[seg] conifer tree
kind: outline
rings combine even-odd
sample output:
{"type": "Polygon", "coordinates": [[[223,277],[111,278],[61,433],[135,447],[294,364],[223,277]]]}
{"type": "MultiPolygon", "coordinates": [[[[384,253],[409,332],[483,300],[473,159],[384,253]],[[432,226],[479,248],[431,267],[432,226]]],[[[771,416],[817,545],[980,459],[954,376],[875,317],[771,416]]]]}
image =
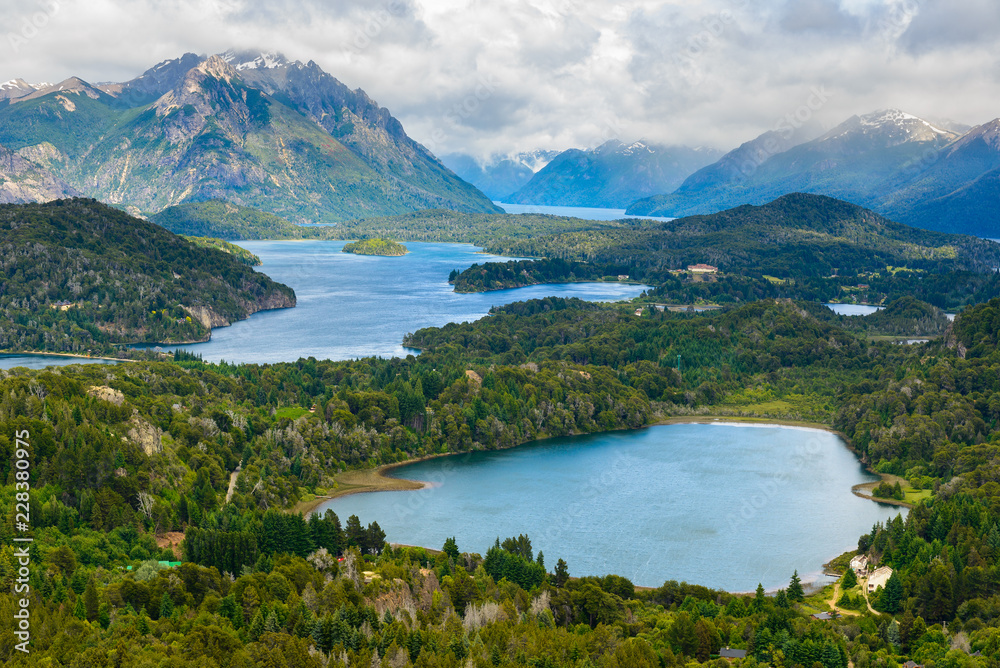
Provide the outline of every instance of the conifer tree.
{"type": "Polygon", "coordinates": [[[802,586],[796,569],[795,570],[789,584],[787,591],[787,597],[790,603],[801,602],[804,598],[804,590],[802,586]]]}

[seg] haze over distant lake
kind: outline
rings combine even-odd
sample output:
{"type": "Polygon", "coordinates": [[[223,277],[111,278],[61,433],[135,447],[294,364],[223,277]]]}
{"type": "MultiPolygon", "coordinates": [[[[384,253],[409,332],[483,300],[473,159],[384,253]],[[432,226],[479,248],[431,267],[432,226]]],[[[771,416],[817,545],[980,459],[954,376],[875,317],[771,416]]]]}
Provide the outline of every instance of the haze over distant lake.
{"type": "Polygon", "coordinates": [[[502,208],[509,214],[535,213],[579,218],[589,220],[611,221],[626,218],[639,218],[664,222],[674,220],[674,218],[649,216],[626,216],[626,209],[598,208],[592,207],[557,206],[510,204],[496,201],[493,203],[502,208]]]}
{"type": "Polygon", "coordinates": [[[535,551],[542,550],[550,571],[559,557],[567,561],[571,576],[621,574],[639,585],[657,587],[671,578],[734,591],[752,591],[759,582],[769,589],[785,586],[796,568],[804,580],[821,579],[822,564],[857,545],[858,536],[903,510],[854,496],[851,486],[873,480],[837,435],[821,430],[754,425],[683,424],[542,441],[503,451],[478,452],[416,463],[393,470],[392,476],[430,482],[435,486],[421,490],[350,495],[324,503],[318,510],[333,509],[343,521],[355,513],[365,524],[376,519],[391,542],[440,548],[447,537],[455,536],[460,550],[484,554],[496,539],[528,533],[535,551]]]}
{"type": "Polygon", "coordinates": [[[203,356],[206,361],[265,363],[294,361],[302,357],[339,360],[371,356],[402,357],[417,352],[402,347],[403,335],[421,328],[476,320],[486,315],[492,306],[547,296],[576,297],[591,301],[616,301],[639,296],[647,286],[618,283],[581,283],[531,286],[517,289],[468,294],[456,293],[447,281],[450,270],[468,268],[471,264],[513,259],[479,252],[480,248],[465,244],[405,242],[409,252],[401,257],[366,256],[340,252],[345,241],[252,241],[238,244],[259,256],[264,264],[257,269],[294,289],[299,303],[295,308],[261,312],[231,326],[214,329],[209,343],[161,347],[165,350],[183,348],[203,356]]]}

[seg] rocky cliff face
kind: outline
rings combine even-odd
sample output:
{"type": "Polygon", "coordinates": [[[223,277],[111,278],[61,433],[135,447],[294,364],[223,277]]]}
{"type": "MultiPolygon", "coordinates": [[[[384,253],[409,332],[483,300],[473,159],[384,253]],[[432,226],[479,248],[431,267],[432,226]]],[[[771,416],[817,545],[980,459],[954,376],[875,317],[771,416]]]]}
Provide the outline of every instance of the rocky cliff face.
{"type": "MultiPolygon", "coordinates": [[[[240,300],[240,305],[245,312],[245,317],[261,311],[295,307],[297,302],[295,295],[278,292],[273,292],[265,296],[252,301],[248,300],[240,300]]],[[[208,329],[229,326],[233,323],[226,317],[217,313],[209,307],[199,305],[195,306],[181,306],[191,317],[199,322],[208,329]]]]}
{"type": "Polygon", "coordinates": [[[0,145],[0,203],[21,203],[41,201],[77,196],[79,193],[71,186],[57,177],[40,161],[53,160],[58,152],[50,145],[37,145],[14,153],[0,145]]]}

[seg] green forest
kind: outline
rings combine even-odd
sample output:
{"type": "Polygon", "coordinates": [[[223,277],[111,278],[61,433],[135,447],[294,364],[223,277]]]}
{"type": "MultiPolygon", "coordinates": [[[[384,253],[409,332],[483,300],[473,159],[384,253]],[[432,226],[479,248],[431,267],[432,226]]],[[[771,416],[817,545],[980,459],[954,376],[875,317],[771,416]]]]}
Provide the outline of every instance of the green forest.
{"type": "Polygon", "coordinates": [[[191,241],[93,200],[75,199],[42,204],[0,205],[0,350],[115,355],[121,344],[140,342],[178,342],[208,340],[211,326],[236,321],[262,309],[295,306],[295,292],[250,268],[260,260],[219,240],[191,241]]]}
{"type": "MultiPolygon", "coordinates": [[[[897,668],[909,660],[928,668],[998,668],[1000,646],[1000,303],[995,267],[1000,250],[976,239],[912,230],[828,198],[790,196],[769,205],[667,223],[485,215],[473,233],[467,215],[433,212],[360,223],[357,238],[482,235],[545,260],[481,265],[449,277],[460,290],[481,290],[539,281],[638,278],[654,286],[637,304],[605,305],[556,297],[509,304],[474,322],[417,330],[403,340],[417,357],[263,364],[211,364],[183,351],[168,359],[0,371],[0,494],[6,511],[0,524],[0,614],[10,618],[29,601],[32,654],[21,653],[13,626],[0,627],[0,660],[11,666],[245,666],[664,667],[897,668]],[[797,572],[776,592],[731,593],[677,581],[642,589],[620,575],[582,576],[559,555],[535,553],[528,535],[498,536],[493,545],[394,546],[375,518],[304,512],[318,499],[348,488],[351,475],[424,456],[508,448],[547,437],[585,434],[709,416],[819,424],[841,433],[864,465],[884,478],[872,493],[907,505],[893,521],[876,525],[829,567],[843,574],[836,586],[806,593],[797,572]],[[862,280],[886,307],[865,319],[838,316],[818,302],[833,294],[857,300],[862,280]],[[884,585],[867,596],[846,563],[855,552],[894,572],[884,585]],[[724,308],[703,313],[662,311],[653,305],[678,298],[722,303],[724,308]],[[694,277],[670,270],[703,260],[720,266],[720,275],[694,277]],[[893,337],[933,339],[920,345],[897,345],[893,337]],[[27,517],[33,542],[17,544],[27,517]],[[965,306],[952,324],[941,309],[965,306]]],[[[40,340],[7,338],[9,349],[97,350],[130,337],[204,335],[188,312],[200,306],[231,320],[261,308],[295,302],[291,290],[272,282],[212,240],[194,243],[87,199],[0,209],[6,248],[0,296],[5,332],[40,332],[40,340]]],[[[231,229],[258,224],[235,211],[231,229]]],[[[331,234],[328,228],[302,228],[304,235],[331,234]]],[[[223,237],[207,228],[179,230],[223,237]]]]}
{"type": "MultiPolygon", "coordinates": [[[[814,304],[772,299],[700,316],[650,310],[637,319],[630,309],[552,298],[510,305],[477,322],[417,331],[406,342],[424,349],[418,357],[255,365],[207,364],[180,352],[174,361],[7,371],[0,382],[0,471],[6,508],[15,508],[17,431],[30,433],[33,652],[27,664],[10,630],[0,631],[0,657],[9,665],[392,666],[718,666],[722,647],[742,649],[744,666],[897,666],[910,659],[927,666],[997,666],[1000,637],[1000,299],[966,309],[940,341],[915,347],[873,342],[813,313],[814,304]],[[430,454],[509,447],[543,437],[637,427],[677,416],[754,416],[820,422],[841,431],[869,466],[927,494],[909,513],[858,538],[858,550],[895,571],[894,580],[869,599],[877,612],[864,612],[845,575],[839,608],[852,613],[832,620],[814,620],[811,613],[830,609],[821,596],[804,596],[795,573],[779,592],[736,595],[676,581],[642,590],[621,576],[580,577],[556,554],[533,554],[529,536],[500,537],[494,546],[445,543],[440,551],[388,547],[377,517],[305,516],[290,509],[338,486],[338,473],[430,454]]],[[[0,577],[8,593],[17,571],[12,509],[1,526],[0,577]]],[[[13,612],[14,598],[3,593],[0,609],[13,612]]]]}
{"type": "Polygon", "coordinates": [[[761,206],[745,206],[705,216],[692,216],[667,222],[638,219],[595,221],[540,214],[474,214],[429,210],[396,216],[348,221],[336,225],[296,226],[277,217],[218,201],[174,206],[152,218],[174,233],[236,239],[344,239],[391,238],[400,240],[473,243],[494,254],[537,259],[534,265],[523,260],[482,264],[453,274],[449,279],[460,292],[486,291],[542,283],[599,280],[624,275],[652,286],[650,301],[680,304],[737,304],[763,299],[785,298],[813,301],[881,304],[908,295],[944,310],[956,310],[1000,295],[1000,248],[995,243],[969,236],[926,231],[896,223],[856,205],[824,196],[796,193],[761,206]],[[683,271],[688,265],[707,262],[720,268],[720,274],[694,280],[683,271]]]}
{"type": "Polygon", "coordinates": [[[541,282],[556,282],[621,274],[653,286],[651,301],[681,304],[737,304],[760,299],[783,298],[824,302],[883,303],[908,295],[943,309],[956,309],[1000,296],[1000,245],[979,238],[926,231],[897,224],[861,207],[823,196],[792,193],[763,206],[745,206],[705,216],[693,216],[666,222],[626,220],[611,228],[560,231],[521,238],[499,238],[488,243],[487,250],[496,254],[547,258],[533,269],[516,262],[490,263],[463,271],[455,279],[456,288],[480,291],[541,282]],[[719,267],[719,275],[693,277],[684,271],[688,265],[706,263],[719,267]]]}

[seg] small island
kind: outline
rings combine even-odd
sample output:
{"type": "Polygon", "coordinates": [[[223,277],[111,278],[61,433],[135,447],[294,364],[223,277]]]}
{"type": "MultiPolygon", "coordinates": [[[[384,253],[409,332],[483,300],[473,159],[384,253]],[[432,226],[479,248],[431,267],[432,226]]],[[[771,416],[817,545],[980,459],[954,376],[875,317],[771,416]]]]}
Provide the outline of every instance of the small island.
{"type": "Polygon", "coordinates": [[[380,238],[370,238],[347,244],[343,247],[342,251],[362,255],[391,256],[403,256],[408,252],[405,246],[397,242],[388,239],[380,238]]]}

